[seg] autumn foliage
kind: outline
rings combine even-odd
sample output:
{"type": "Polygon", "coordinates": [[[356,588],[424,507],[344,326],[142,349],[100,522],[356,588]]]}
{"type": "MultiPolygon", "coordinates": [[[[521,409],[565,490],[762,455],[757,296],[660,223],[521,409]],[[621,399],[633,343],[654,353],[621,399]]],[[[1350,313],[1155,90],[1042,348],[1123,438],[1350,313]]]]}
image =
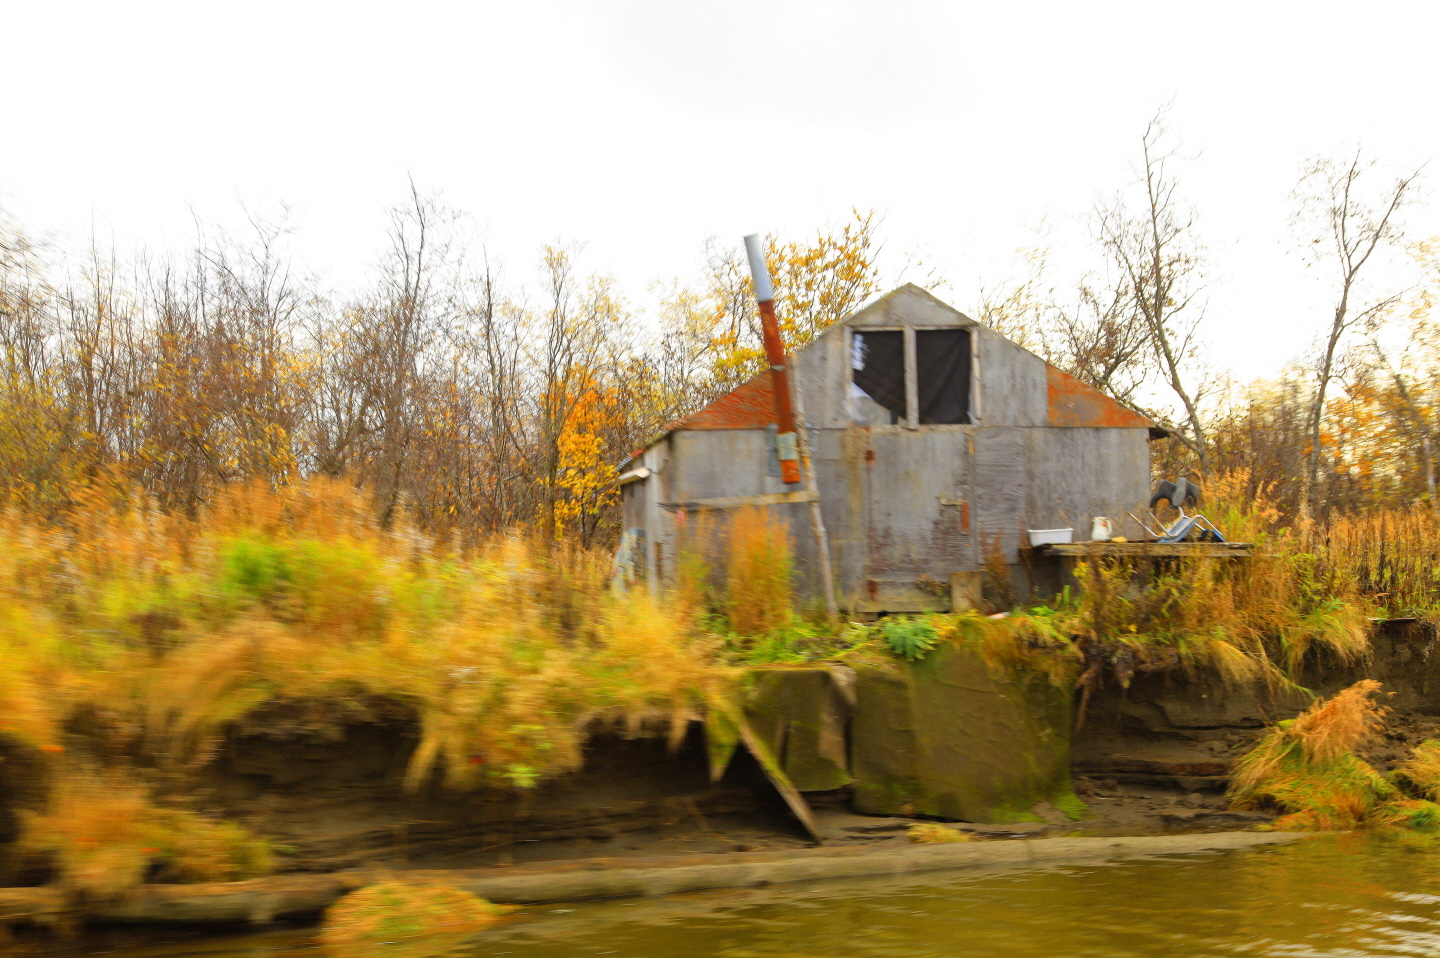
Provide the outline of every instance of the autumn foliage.
{"type": "MultiPolygon", "coordinates": [[[[546,247],[533,283],[505,286],[491,267],[472,268],[453,236],[451,212],[419,197],[392,214],[389,251],[368,286],[337,300],[299,277],[280,251],[282,235],[263,226],[251,244],[207,238],[187,260],[134,269],[97,259],[71,272],[0,223],[0,504],[56,521],[98,487],[109,497],[141,492],[164,510],[194,515],[230,485],[258,479],[275,487],[315,476],[345,477],[370,489],[382,524],[403,511],[429,533],[468,547],[515,526],[592,545],[611,544],[616,537],[616,467],[675,418],[698,408],[756,371],[760,352],[749,281],[737,250],[713,249],[702,281],[667,295],[656,327],[635,314],[608,277],[581,275],[571,247],[546,247]]],[[[798,347],[879,290],[874,215],[857,213],[851,221],[805,242],[771,242],[786,340],[798,347]]]]}

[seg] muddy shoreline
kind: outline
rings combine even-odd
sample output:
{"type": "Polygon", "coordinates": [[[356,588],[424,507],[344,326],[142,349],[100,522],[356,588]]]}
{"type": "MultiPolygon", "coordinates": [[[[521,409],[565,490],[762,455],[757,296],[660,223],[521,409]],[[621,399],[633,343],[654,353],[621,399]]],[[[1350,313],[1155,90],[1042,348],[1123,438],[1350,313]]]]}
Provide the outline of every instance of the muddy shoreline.
{"type": "MultiPolygon", "coordinates": [[[[713,889],[759,887],[790,882],[873,876],[888,876],[989,866],[1026,866],[1107,861],[1226,850],[1295,841],[1301,836],[1283,833],[1227,832],[1188,835],[1031,838],[946,844],[797,849],[793,851],[623,859],[599,858],[527,867],[449,870],[418,869],[403,873],[406,881],[444,884],[464,888],[492,901],[525,904],[663,895],[713,889]]],[[[323,875],[273,877],[240,882],[143,886],[119,900],[76,909],[59,890],[45,887],[0,889],[0,921],[45,925],[67,922],[207,927],[266,926],[280,919],[310,919],[347,892],[395,876],[387,870],[364,869],[323,875]]]]}

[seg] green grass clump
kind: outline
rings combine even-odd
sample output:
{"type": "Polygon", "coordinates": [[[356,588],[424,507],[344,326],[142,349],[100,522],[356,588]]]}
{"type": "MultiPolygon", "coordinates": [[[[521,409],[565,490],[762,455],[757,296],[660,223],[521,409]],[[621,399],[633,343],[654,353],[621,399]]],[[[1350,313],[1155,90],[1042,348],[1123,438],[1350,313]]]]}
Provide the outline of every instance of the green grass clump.
{"type": "Polygon", "coordinates": [[[1408,791],[1422,798],[1434,801],[1440,800],[1440,742],[1433,740],[1425,740],[1414,749],[1409,759],[1394,770],[1392,777],[1396,782],[1408,791]]]}
{"type": "Polygon", "coordinates": [[[1421,799],[1397,799],[1378,808],[1372,819],[1372,824],[1382,826],[1398,827],[1424,833],[1433,833],[1440,832],[1440,804],[1421,799]]]}
{"type": "Polygon", "coordinates": [[[928,622],[923,619],[890,618],[880,626],[880,634],[891,651],[909,661],[917,661],[935,648],[938,638],[935,628],[928,622]]]}

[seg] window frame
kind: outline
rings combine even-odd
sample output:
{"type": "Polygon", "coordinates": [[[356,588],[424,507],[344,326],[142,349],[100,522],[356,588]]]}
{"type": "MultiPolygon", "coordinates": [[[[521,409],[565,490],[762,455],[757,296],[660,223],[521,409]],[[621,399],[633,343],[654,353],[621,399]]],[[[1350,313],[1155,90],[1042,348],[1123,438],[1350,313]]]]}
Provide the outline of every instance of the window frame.
{"type": "Polygon", "coordinates": [[[934,325],[912,326],[887,325],[885,326],[847,327],[844,393],[848,400],[854,384],[854,365],[850,358],[854,353],[854,335],[881,332],[902,332],[906,400],[906,415],[901,422],[888,426],[871,426],[872,429],[939,430],[965,430],[980,424],[979,356],[981,347],[980,337],[975,334],[976,325],[934,325]],[[964,329],[970,337],[970,394],[967,398],[971,423],[919,424],[918,364],[916,354],[916,335],[917,331],[951,330],[964,329]]]}

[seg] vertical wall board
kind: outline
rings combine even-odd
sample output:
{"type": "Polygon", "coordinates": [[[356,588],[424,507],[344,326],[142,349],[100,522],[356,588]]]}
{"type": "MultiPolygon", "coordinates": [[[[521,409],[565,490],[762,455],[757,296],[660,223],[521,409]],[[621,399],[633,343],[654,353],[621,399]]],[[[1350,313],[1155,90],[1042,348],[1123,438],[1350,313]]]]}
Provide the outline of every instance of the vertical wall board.
{"type": "Polygon", "coordinates": [[[848,395],[849,376],[847,366],[850,361],[847,329],[843,326],[834,326],[791,356],[794,373],[794,387],[800,399],[805,421],[820,429],[843,429],[850,422],[848,395]]]}
{"type": "Polygon", "coordinates": [[[821,498],[821,509],[829,539],[837,595],[842,598],[859,587],[864,576],[866,522],[864,452],[868,445],[862,428],[850,430],[821,430],[816,444],[818,455],[814,461],[821,498]],[[850,447],[856,447],[853,455],[846,453],[850,447]]]}
{"type": "Polygon", "coordinates": [[[672,490],[676,500],[688,500],[762,494],[787,491],[783,483],[765,477],[765,450],[766,432],[762,429],[748,430],[683,430],[673,433],[675,471],[672,490]]]}
{"type": "Polygon", "coordinates": [[[818,569],[818,550],[808,503],[766,507],[775,519],[785,522],[788,526],[791,546],[794,558],[794,584],[797,598],[802,607],[814,604],[814,599],[820,595],[818,569]]]}
{"type": "Polygon", "coordinates": [[[981,428],[975,431],[975,449],[971,483],[972,525],[978,537],[977,545],[981,562],[996,541],[1009,564],[1017,562],[1021,531],[1032,526],[1026,517],[1027,492],[1026,430],[981,428]]]}
{"type": "Polygon", "coordinates": [[[976,380],[979,396],[978,409],[979,415],[978,424],[987,427],[1018,427],[1043,426],[1048,424],[1047,365],[1038,357],[984,326],[976,326],[976,380]]]}
{"type": "MultiPolygon", "coordinates": [[[[652,511],[654,529],[650,534],[654,536],[658,577],[660,585],[668,587],[675,583],[679,550],[675,513],[657,508],[652,511]]],[[[651,493],[661,501],[670,501],[675,471],[675,458],[673,454],[673,437],[666,437],[653,448],[659,472],[647,480],[651,493]]]]}
{"type": "MultiPolygon", "coordinates": [[[[1074,528],[1077,541],[1089,538],[1093,517],[1106,516],[1113,521],[1116,535],[1125,534],[1126,514],[1144,505],[1149,490],[1149,459],[1147,430],[1140,428],[1043,428],[1026,430],[1029,482],[1026,511],[1029,522],[1036,528],[1074,528]]],[[[1127,531],[1131,536],[1140,532],[1138,528],[1127,531]]]]}
{"type": "Polygon", "coordinates": [[[888,427],[870,429],[870,449],[867,457],[868,483],[867,577],[872,580],[913,583],[920,574],[947,583],[951,573],[973,567],[973,551],[964,506],[955,504],[970,501],[969,430],[912,430],[888,427]]]}
{"type": "Polygon", "coordinates": [[[935,327],[976,325],[973,320],[914,284],[906,284],[869,305],[845,320],[845,325],[853,327],[890,327],[908,325],[935,327]]]}

